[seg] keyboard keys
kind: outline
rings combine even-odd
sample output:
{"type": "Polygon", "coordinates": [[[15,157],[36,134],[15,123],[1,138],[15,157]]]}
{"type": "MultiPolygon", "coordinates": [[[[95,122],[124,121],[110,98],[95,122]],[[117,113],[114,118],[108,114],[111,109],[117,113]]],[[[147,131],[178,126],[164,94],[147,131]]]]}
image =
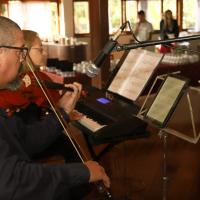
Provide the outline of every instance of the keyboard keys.
{"type": "Polygon", "coordinates": [[[90,131],[95,132],[105,126],[107,125],[102,125],[90,118],[84,115],[80,120],[78,120],[79,123],[90,130],[90,131]]]}

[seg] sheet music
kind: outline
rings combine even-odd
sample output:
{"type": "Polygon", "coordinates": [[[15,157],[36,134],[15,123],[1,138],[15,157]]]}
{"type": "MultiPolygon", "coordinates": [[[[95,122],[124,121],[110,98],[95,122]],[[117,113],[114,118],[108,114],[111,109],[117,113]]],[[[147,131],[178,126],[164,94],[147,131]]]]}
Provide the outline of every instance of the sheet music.
{"type": "Polygon", "coordinates": [[[114,93],[116,93],[131,100],[135,101],[139,96],[153,72],[161,60],[161,59],[163,55],[162,54],[149,51],[142,49],[134,49],[129,52],[129,53],[126,58],[115,77],[109,87],[108,90],[114,93]]]}
{"type": "Polygon", "coordinates": [[[171,110],[184,86],[186,82],[187,81],[179,79],[172,77],[168,77],[164,83],[161,89],[155,99],[149,110],[146,115],[148,117],[157,121],[162,124],[165,120],[171,110]]]}

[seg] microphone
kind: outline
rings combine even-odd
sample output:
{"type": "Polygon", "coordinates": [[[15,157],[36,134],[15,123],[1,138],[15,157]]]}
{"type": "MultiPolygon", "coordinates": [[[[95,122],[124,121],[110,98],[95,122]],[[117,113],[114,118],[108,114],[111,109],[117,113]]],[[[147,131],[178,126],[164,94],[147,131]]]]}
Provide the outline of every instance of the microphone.
{"type": "Polygon", "coordinates": [[[95,59],[93,63],[91,63],[87,66],[86,71],[87,76],[91,77],[92,78],[96,76],[99,73],[101,65],[105,59],[107,57],[117,44],[117,40],[120,35],[123,31],[126,26],[127,22],[125,22],[114,35],[106,44],[103,49],[100,53],[95,59]]]}

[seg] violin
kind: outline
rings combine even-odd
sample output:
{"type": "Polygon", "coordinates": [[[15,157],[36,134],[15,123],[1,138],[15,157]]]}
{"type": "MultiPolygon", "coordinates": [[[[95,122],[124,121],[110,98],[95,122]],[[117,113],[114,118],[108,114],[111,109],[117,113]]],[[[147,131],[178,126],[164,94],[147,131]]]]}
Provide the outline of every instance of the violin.
{"type": "MultiPolygon", "coordinates": [[[[42,107],[46,108],[49,107],[48,103],[45,96],[41,90],[32,73],[31,72],[27,72],[23,74],[22,75],[22,83],[21,87],[17,90],[16,91],[12,91],[7,89],[4,89],[0,90],[0,107],[7,111],[10,115],[16,111],[20,109],[24,109],[29,105],[32,103],[36,104],[38,107],[42,107]]],[[[39,71],[37,73],[41,80],[43,80],[44,84],[46,83],[47,84],[48,92],[54,102],[56,102],[60,99],[61,95],[58,90],[67,89],[61,84],[55,83],[54,85],[53,81],[44,73],[39,71]]]]}
{"type": "MultiPolygon", "coordinates": [[[[34,102],[36,104],[40,107],[43,107],[48,106],[48,103],[45,96],[41,90],[32,73],[30,71],[28,72],[27,72],[23,79],[24,83],[24,84],[23,88],[20,89],[22,95],[29,99],[30,102],[34,102]],[[26,79],[29,79],[25,77],[29,77],[30,85],[26,79]],[[24,87],[25,85],[28,87],[24,87]]],[[[60,95],[59,91],[52,88],[46,88],[48,89],[48,93],[53,101],[56,102],[60,99],[61,95],[60,95]]],[[[51,82],[53,82],[46,74],[40,71],[37,71],[37,74],[38,78],[44,82],[46,81],[51,82]]]]}

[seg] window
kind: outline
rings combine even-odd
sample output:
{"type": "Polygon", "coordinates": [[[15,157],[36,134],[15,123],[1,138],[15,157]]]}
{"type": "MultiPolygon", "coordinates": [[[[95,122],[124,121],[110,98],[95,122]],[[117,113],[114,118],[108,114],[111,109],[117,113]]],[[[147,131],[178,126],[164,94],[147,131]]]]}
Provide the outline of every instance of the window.
{"type": "Polygon", "coordinates": [[[173,17],[176,18],[177,18],[176,13],[177,6],[176,5],[176,1],[178,0],[163,0],[163,12],[165,12],[167,10],[171,10],[173,14],[173,17]]]}
{"type": "Polygon", "coordinates": [[[152,23],[154,30],[159,30],[160,21],[162,17],[162,13],[169,9],[171,10],[175,19],[179,19],[180,25],[182,25],[181,29],[194,29],[200,31],[200,12],[198,12],[200,9],[200,0],[109,0],[109,29],[111,34],[123,23],[127,20],[131,22],[132,28],[137,20],[137,13],[140,9],[145,11],[147,20],[152,23]],[[179,4],[179,7],[181,3],[183,3],[183,10],[177,8],[179,4]]]}
{"type": "Polygon", "coordinates": [[[0,3],[0,15],[3,16],[8,17],[8,4],[6,3],[0,3]]]}
{"type": "Polygon", "coordinates": [[[122,21],[122,16],[121,9],[122,7],[121,0],[109,0],[108,3],[108,8],[109,24],[109,32],[112,33],[119,29],[120,25],[121,27],[122,21]]]}
{"type": "MultiPolygon", "coordinates": [[[[111,34],[118,30],[122,23],[128,20],[131,24],[132,28],[137,20],[137,13],[140,9],[145,11],[147,20],[152,23],[154,30],[159,30],[160,21],[162,18],[162,13],[169,9],[172,11],[174,18],[179,20],[180,29],[195,29],[195,31],[200,31],[200,12],[198,12],[200,9],[200,0],[108,0],[109,32],[111,34]],[[181,11],[180,6],[183,2],[183,8],[181,11]]],[[[87,32],[84,30],[90,30],[82,27],[89,27],[89,23],[88,12],[88,6],[76,2],[88,3],[89,5],[89,0],[74,0],[74,5],[75,3],[74,10],[75,10],[74,15],[75,32],[82,33],[87,32]]]]}
{"type": "Polygon", "coordinates": [[[124,22],[126,20],[130,22],[132,28],[137,21],[137,1],[125,1],[125,7],[124,5],[125,11],[125,18],[124,22]]]}
{"type": "Polygon", "coordinates": [[[187,29],[199,31],[200,30],[199,25],[199,19],[200,15],[198,14],[199,12],[199,6],[197,2],[197,0],[183,0],[183,29],[187,29]],[[191,12],[192,11],[194,12],[191,12]]]}
{"type": "Polygon", "coordinates": [[[17,22],[22,29],[30,29],[35,31],[39,33],[40,37],[43,39],[53,40],[55,36],[59,35],[58,12],[57,6],[58,6],[57,2],[39,1],[8,1],[8,17],[17,22]]]}
{"type": "Polygon", "coordinates": [[[75,34],[86,34],[90,32],[89,21],[89,5],[87,1],[75,1],[74,4],[74,22],[75,34]]]}
{"type": "Polygon", "coordinates": [[[152,24],[154,30],[159,30],[160,26],[161,14],[161,0],[151,0],[145,1],[147,0],[140,0],[138,6],[138,10],[144,10],[146,14],[146,18],[151,24],[152,22],[152,24]]]}

